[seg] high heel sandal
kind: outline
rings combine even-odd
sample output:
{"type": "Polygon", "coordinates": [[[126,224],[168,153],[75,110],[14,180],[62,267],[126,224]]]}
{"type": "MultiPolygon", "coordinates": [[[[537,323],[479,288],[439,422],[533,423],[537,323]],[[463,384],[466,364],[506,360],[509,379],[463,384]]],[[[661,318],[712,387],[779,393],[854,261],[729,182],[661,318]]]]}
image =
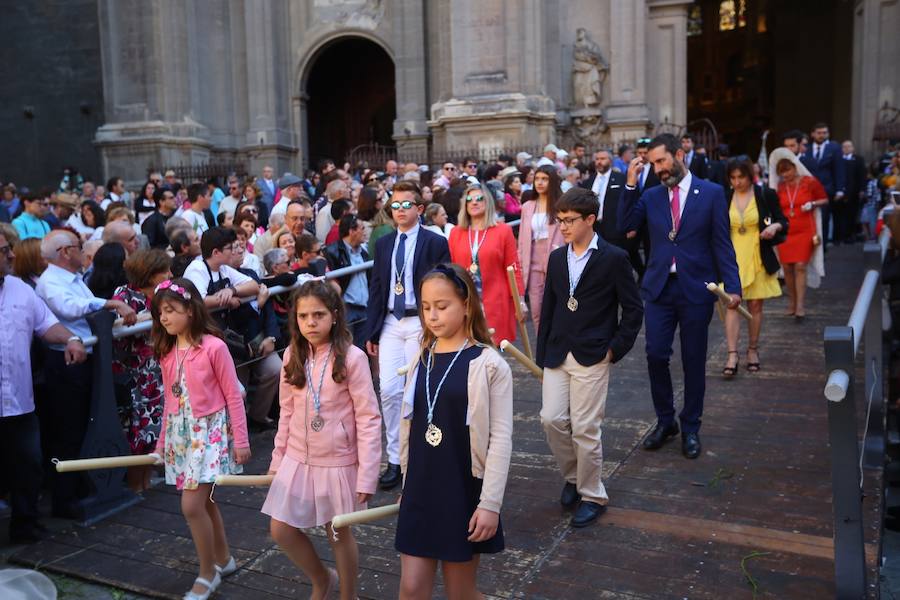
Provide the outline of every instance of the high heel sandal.
{"type": "Polygon", "coordinates": [[[215,592],[221,583],[221,578],[220,574],[217,570],[212,581],[210,581],[202,577],[197,577],[194,583],[199,584],[207,588],[205,592],[199,594],[190,590],[184,595],[183,600],[207,600],[213,592],[215,592]]]}
{"type": "MultiPolygon", "coordinates": [[[[734,377],[738,373],[739,367],[739,363],[736,363],[734,367],[725,366],[722,370],[722,374],[725,379],[730,379],[734,377]]],[[[728,355],[734,354],[736,355],[739,353],[736,351],[728,351],[728,355]]]]}
{"type": "Polygon", "coordinates": [[[759,358],[758,346],[748,346],[748,353],[747,371],[752,373],[756,373],[760,371],[760,362],[758,362],[759,358]],[[757,362],[749,362],[749,353],[751,350],[757,353],[757,362]]]}

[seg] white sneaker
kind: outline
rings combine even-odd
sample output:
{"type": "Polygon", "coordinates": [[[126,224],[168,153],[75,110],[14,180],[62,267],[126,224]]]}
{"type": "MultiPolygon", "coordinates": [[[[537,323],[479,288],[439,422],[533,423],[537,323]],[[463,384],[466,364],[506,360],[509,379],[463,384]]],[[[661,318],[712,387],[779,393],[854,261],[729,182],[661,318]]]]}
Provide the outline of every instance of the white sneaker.
{"type": "Polygon", "coordinates": [[[215,576],[211,582],[205,578],[199,577],[195,579],[195,584],[199,584],[204,586],[208,589],[203,593],[199,594],[190,590],[184,595],[183,600],[207,600],[214,591],[218,588],[221,583],[221,576],[217,569],[215,576]]]}

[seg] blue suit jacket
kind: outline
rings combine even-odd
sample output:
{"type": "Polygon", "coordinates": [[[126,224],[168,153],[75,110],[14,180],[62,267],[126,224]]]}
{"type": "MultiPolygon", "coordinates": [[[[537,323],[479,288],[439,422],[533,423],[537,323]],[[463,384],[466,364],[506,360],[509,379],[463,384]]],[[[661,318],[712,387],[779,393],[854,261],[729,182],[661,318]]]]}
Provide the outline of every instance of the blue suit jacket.
{"type": "Polygon", "coordinates": [[[842,161],[842,154],[840,146],[836,142],[826,141],[820,159],[816,161],[813,154],[814,144],[810,143],[805,154],[803,163],[810,169],[812,173],[822,184],[830,199],[838,191],[845,192],[845,173],[842,161]]]}
{"type": "MultiPolygon", "coordinates": [[[[369,302],[367,307],[366,334],[365,339],[378,344],[385,319],[388,314],[388,299],[393,287],[391,279],[391,266],[392,250],[398,233],[395,231],[378,239],[375,246],[375,263],[371,272],[369,282],[369,302]]],[[[413,263],[413,279],[417,297],[422,278],[437,264],[451,262],[448,243],[444,237],[420,227],[416,240],[413,263]]]]}
{"type": "Polygon", "coordinates": [[[679,284],[689,303],[700,304],[715,301],[716,297],[706,289],[706,282],[723,282],[727,292],[740,295],[742,292],[734,249],[730,236],[730,223],[727,204],[722,186],[693,176],[691,187],[684,205],[680,227],[674,243],[668,236],[673,227],[667,187],[660,185],[646,189],[642,195],[634,188],[626,187],[618,208],[618,223],[621,231],[637,230],[647,225],[652,249],[642,283],[641,294],[645,301],[654,301],[660,296],[667,281],[673,257],[675,257],[679,284]]]}

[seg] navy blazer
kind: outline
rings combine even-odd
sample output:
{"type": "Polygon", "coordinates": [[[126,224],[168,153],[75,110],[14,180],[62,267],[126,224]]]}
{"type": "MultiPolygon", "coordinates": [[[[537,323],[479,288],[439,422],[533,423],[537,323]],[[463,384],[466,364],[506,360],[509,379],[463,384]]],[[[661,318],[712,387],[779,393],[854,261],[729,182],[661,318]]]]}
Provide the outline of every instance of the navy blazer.
{"type": "Polygon", "coordinates": [[[568,244],[556,249],[549,255],[536,350],[536,362],[540,367],[555,368],[562,364],[570,351],[581,366],[591,366],[603,360],[611,348],[614,362],[619,361],[630,351],[641,328],[643,317],[643,309],[628,254],[623,250],[598,237],[598,247],[589,258],[573,295],[579,302],[577,312],[568,310],[569,285],[567,260],[568,244]]]}
{"type": "Polygon", "coordinates": [[[824,187],[830,199],[836,192],[845,190],[845,173],[842,161],[842,154],[840,146],[836,142],[826,141],[821,156],[817,162],[814,156],[814,144],[810,142],[807,149],[803,163],[807,166],[824,187]]]}
{"type": "MultiPolygon", "coordinates": [[[[378,344],[385,319],[388,314],[388,299],[393,287],[391,279],[391,261],[397,230],[378,239],[375,246],[375,263],[371,271],[369,281],[369,302],[367,308],[366,331],[365,340],[378,344]]],[[[420,226],[417,236],[413,262],[413,279],[417,297],[421,280],[436,264],[451,263],[448,242],[445,238],[420,226]]]]}
{"type": "Polygon", "coordinates": [[[700,304],[715,301],[716,297],[706,289],[706,282],[723,282],[727,293],[740,295],[742,291],[734,249],[730,236],[730,222],[725,194],[721,186],[693,176],[684,207],[679,230],[674,242],[668,236],[673,227],[667,186],[662,185],[648,188],[640,196],[636,188],[626,187],[619,205],[619,227],[622,232],[638,229],[646,224],[649,232],[652,249],[642,282],[641,295],[645,301],[656,301],[666,285],[673,256],[676,260],[678,278],[683,294],[691,304],[700,304]]]}

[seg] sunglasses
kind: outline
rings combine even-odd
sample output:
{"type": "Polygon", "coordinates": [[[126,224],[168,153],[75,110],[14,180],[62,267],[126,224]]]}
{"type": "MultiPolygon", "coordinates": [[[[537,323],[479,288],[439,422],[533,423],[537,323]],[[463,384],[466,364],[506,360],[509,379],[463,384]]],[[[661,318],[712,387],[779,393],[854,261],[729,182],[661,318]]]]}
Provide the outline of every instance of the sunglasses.
{"type": "Polygon", "coordinates": [[[401,202],[392,202],[389,207],[393,210],[397,210],[402,209],[407,210],[415,207],[417,205],[411,201],[405,201],[401,202]]]}
{"type": "Polygon", "coordinates": [[[466,198],[466,203],[477,202],[483,202],[484,200],[484,196],[482,195],[478,195],[476,196],[470,196],[466,198]]]}
{"type": "Polygon", "coordinates": [[[254,214],[258,214],[258,209],[254,207],[246,207],[242,209],[242,212],[250,213],[254,214]]]}
{"type": "Polygon", "coordinates": [[[453,172],[457,171],[455,166],[452,166],[448,167],[443,167],[443,170],[453,172]]]}

